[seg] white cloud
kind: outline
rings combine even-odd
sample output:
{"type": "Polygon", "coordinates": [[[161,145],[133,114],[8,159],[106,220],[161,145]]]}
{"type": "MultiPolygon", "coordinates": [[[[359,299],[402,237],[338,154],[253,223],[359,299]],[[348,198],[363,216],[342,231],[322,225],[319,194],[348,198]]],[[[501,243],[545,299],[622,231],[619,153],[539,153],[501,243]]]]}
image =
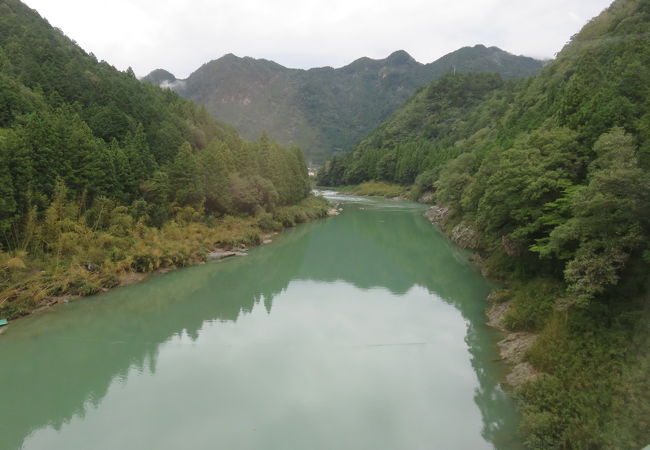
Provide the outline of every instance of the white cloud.
{"type": "Polygon", "coordinates": [[[607,6],[610,0],[445,0],[232,0],[71,0],[27,0],[26,2],[88,51],[122,69],[131,66],[141,76],[156,68],[164,68],[183,78],[204,63],[228,53],[274,60],[289,67],[342,66],[361,56],[381,58],[398,49],[404,49],[423,62],[430,62],[462,46],[480,43],[497,46],[513,53],[541,57],[552,57],[581,26],[607,6]]]}

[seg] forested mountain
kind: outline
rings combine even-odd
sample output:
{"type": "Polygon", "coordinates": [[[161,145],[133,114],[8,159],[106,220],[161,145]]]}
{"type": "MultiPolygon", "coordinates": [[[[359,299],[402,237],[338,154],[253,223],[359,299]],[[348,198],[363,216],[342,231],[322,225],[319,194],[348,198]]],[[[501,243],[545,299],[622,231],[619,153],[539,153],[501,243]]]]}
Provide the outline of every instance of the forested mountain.
{"type": "MultiPolygon", "coordinates": [[[[303,155],[299,148],[284,148],[264,136],[257,142],[244,142],[232,127],[216,121],[203,109],[172,92],[138,81],[130,70],[124,73],[90,55],[18,0],[0,1],[0,311],[11,315],[30,310],[19,305],[21,298],[35,305],[50,294],[70,292],[70,284],[60,289],[46,288],[30,296],[23,281],[40,262],[56,255],[55,267],[40,265],[65,278],[59,265],[65,262],[67,269],[84,265],[96,269],[78,272],[85,281],[108,265],[119,263],[120,270],[154,268],[159,264],[173,265],[188,259],[190,252],[186,248],[177,259],[170,253],[159,252],[153,265],[128,252],[140,238],[173,221],[216,220],[225,215],[264,215],[283,205],[292,205],[309,196],[310,187],[303,155]]],[[[92,290],[112,281],[103,279],[94,284],[92,290]]],[[[266,224],[274,228],[277,222],[266,216],[266,224]]],[[[194,246],[201,251],[214,243],[194,246]]],[[[152,249],[143,244],[143,253],[152,249]]]]}
{"type": "Polygon", "coordinates": [[[154,210],[165,209],[171,201],[184,205],[203,203],[209,211],[221,213],[234,211],[233,198],[223,188],[218,191],[224,198],[213,198],[214,192],[208,185],[229,184],[228,175],[236,172],[246,179],[262,177],[279,196],[276,200],[281,204],[292,203],[306,196],[308,189],[301,153],[298,149],[283,149],[264,138],[255,144],[243,141],[234,129],[210,118],[204,110],[170,92],[137,81],[131,73],[123,73],[85,53],[59,31],[52,28],[35,13],[18,1],[3,1],[0,19],[0,79],[2,142],[4,204],[0,216],[3,229],[8,227],[31,206],[44,207],[47,203],[59,178],[75,193],[85,192],[89,200],[99,196],[112,197],[127,204],[142,199],[154,210]],[[287,173],[273,173],[272,166],[287,173]]]}
{"type": "Polygon", "coordinates": [[[232,124],[246,137],[256,140],[264,130],[273,138],[285,144],[295,144],[303,148],[309,161],[319,163],[334,152],[348,150],[409,98],[417,88],[449,72],[472,72],[479,71],[496,72],[507,78],[527,77],[538,72],[544,63],[531,58],[512,55],[497,48],[478,45],[474,47],[466,47],[449,54],[430,64],[420,64],[404,51],[397,51],[381,61],[363,57],[340,69],[328,67],[307,70],[289,69],[273,62],[261,59],[243,58],[230,54],[204,65],[185,80],[178,80],[166,71],[156,70],[142,80],[169,88],[205,107],[214,117],[232,124]]]}
{"type": "Polygon", "coordinates": [[[616,0],[606,11],[586,25],[538,76],[524,81],[502,81],[497,75],[473,74],[448,75],[419,91],[408,103],[347,155],[329,161],[320,174],[320,182],[329,185],[356,183],[366,180],[383,180],[407,184],[416,182],[416,192],[434,191],[436,202],[450,211],[442,221],[444,228],[476,232],[476,245],[490,274],[504,280],[508,288],[497,297],[512,302],[504,323],[512,330],[540,333],[526,360],[544,374],[518,391],[524,410],[523,430],[530,448],[640,448],[650,442],[650,288],[650,85],[650,3],[646,0],[616,0]]]}

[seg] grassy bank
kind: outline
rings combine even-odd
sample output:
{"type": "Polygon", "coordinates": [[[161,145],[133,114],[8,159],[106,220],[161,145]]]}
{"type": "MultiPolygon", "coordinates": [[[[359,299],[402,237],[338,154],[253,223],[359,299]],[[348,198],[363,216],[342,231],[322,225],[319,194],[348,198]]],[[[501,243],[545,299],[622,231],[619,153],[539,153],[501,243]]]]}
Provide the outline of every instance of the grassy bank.
{"type": "Polygon", "coordinates": [[[216,249],[229,249],[235,247],[260,245],[266,235],[327,215],[328,201],[321,197],[309,197],[296,205],[279,207],[270,213],[261,211],[251,217],[226,216],[221,218],[206,217],[201,211],[190,207],[178,208],[174,218],[160,228],[146,226],[142,220],[137,220],[128,208],[120,206],[82,212],[73,201],[51,207],[43,220],[28,222],[26,235],[16,244],[17,250],[0,254],[0,317],[12,319],[29,314],[36,310],[56,303],[67,297],[92,295],[119,285],[129,274],[144,273],[193,265],[205,261],[208,253],[216,249]]]}
{"type": "Polygon", "coordinates": [[[558,307],[558,301],[568,294],[563,284],[547,278],[527,278],[509,277],[506,282],[507,287],[506,296],[513,302],[503,322],[510,331],[527,331],[539,334],[538,338],[524,358],[542,374],[538,378],[516,389],[514,393],[519,400],[523,416],[521,431],[529,448],[542,449],[562,448],[573,449],[597,449],[602,448],[635,449],[647,441],[650,431],[650,315],[647,289],[640,286],[624,286],[602,303],[579,309],[568,310],[558,307]]]}
{"type": "Polygon", "coordinates": [[[364,196],[375,196],[389,198],[410,198],[410,189],[409,187],[396,184],[374,181],[369,181],[356,185],[341,186],[335,188],[337,191],[348,194],[364,196]]]}

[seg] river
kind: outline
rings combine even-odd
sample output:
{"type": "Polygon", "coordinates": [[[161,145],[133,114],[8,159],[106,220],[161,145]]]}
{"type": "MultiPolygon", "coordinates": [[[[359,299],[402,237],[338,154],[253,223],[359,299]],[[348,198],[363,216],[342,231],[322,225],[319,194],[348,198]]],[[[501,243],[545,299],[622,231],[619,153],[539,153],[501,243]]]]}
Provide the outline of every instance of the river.
{"type": "Polygon", "coordinates": [[[495,287],[468,262],[468,254],[453,245],[421,216],[425,208],[418,204],[327,194],[344,208],[341,215],[287,230],[269,245],[253,249],[247,256],[175,271],[139,284],[60,306],[16,322],[0,338],[0,449],[94,450],[99,449],[356,450],[392,450],[518,448],[515,432],[518,419],[511,399],[497,384],[504,370],[497,361],[497,333],[486,326],[484,297],[495,287]]]}

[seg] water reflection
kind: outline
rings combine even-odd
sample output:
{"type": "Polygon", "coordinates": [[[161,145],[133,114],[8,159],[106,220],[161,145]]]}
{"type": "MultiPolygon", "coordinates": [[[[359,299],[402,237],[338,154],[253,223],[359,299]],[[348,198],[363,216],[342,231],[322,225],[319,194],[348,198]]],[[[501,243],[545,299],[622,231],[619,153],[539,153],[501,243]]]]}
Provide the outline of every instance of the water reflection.
{"type": "Polygon", "coordinates": [[[334,218],[302,226],[283,235],[272,246],[253,250],[249,257],[173,272],[149,282],[65,306],[65,311],[55,311],[25,320],[0,340],[0,383],[2,394],[0,409],[0,435],[7,449],[18,449],[31,432],[50,426],[58,430],[74,416],[85,416],[88,406],[99,406],[114,380],[127,379],[132,371],[155,373],[162,344],[174,341],[197,341],[206,322],[236,322],[242,314],[251,314],[257,305],[263,304],[268,314],[272,314],[274,298],[297,280],[333,283],[345,282],[362,289],[382,288],[401,296],[417,285],[439,296],[460,311],[467,324],[466,340],[479,385],[473,397],[483,416],[483,436],[500,448],[508,447],[515,418],[509,400],[498,387],[499,368],[492,362],[496,357],[493,332],[484,325],[484,304],[481,300],[491,288],[467,262],[465,253],[455,248],[422,218],[420,206],[358,199],[344,204],[345,214],[334,218]]]}

